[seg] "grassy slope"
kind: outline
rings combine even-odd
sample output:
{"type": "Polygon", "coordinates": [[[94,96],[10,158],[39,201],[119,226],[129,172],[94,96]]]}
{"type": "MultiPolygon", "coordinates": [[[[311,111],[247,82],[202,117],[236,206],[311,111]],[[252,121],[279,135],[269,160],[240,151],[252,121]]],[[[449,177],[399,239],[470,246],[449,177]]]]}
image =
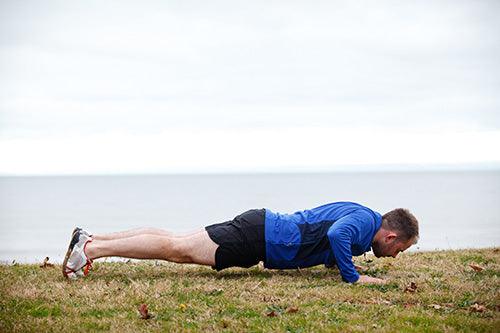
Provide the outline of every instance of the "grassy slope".
{"type": "Polygon", "coordinates": [[[406,331],[483,331],[487,332],[500,331],[499,261],[500,248],[492,249],[429,252],[401,254],[397,259],[387,258],[364,261],[363,257],[356,258],[356,263],[367,267],[369,275],[387,278],[392,282],[385,286],[352,285],[341,282],[337,269],[328,270],[320,266],[304,270],[272,271],[257,267],[247,270],[234,268],[217,273],[206,267],[186,266],[151,261],[126,263],[95,263],[93,272],[87,278],[76,281],[66,282],[60,274],[60,267],[42,268],[37,265],[20,265],[0,266],[0,331],[124,331],[285,331],[296,332],[339,331],[343,332],[372,330],[385,332],[406,331]],[[137,307],[146,302],[153,317],[147,320],[140,319],[137,307]],[[484,312],[474,312],[471,306],[475,303],[485,306],[484,312]],[[413,293],[403,291],[414,281],[418,288],[413,293]],[[484,271],[476,272],[469,266],[470,262],[484,267],[484,271]]]}

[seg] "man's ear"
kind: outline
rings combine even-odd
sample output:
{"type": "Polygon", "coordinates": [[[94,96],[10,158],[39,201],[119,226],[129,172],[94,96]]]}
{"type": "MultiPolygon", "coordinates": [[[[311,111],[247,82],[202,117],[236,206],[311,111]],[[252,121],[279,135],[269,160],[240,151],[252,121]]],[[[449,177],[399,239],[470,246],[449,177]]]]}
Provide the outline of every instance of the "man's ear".
{"type": "Polygon", "coordinates": [[[389,231],[385,237],[385,241],[387,242],[391,242],[393,241],[397,238],[397,234],[391,231],[390,232],[389,231]]]}

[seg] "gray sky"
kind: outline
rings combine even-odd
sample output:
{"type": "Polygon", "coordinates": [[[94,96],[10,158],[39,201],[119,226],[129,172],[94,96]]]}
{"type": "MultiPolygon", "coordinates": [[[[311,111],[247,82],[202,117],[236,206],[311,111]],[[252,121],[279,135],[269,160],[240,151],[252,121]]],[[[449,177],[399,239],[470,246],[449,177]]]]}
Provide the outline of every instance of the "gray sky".
{"type": "Polygon", "coordinates": [[[372,165],[500,164],[500,42],[499,3],[495,1],[327,1],[323,2],[259,1],[143,1],[1,1],[0,6],[0,174],[29,174],[321,170],[372,165]]]}

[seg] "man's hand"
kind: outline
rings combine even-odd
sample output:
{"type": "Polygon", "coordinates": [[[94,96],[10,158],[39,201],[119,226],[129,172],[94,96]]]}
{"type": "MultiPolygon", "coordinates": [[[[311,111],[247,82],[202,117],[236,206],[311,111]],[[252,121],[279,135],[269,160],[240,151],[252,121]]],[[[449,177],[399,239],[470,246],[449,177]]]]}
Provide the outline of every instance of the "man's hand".
{"type": "Polygon", "coordinates": [[[385,280],[381,279],[372,277],[365,275],[360,275],[359,279],[355,282],[357,283],[366,284],[385,284],[388,282],[385,280]]]}

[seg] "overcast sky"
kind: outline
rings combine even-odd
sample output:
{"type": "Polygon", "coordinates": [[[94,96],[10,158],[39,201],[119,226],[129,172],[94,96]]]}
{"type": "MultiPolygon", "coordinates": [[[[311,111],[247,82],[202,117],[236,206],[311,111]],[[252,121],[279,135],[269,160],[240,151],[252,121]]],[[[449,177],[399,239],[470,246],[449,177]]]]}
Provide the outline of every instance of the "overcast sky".
{"type": "Polygon", "coordinates": [[[0,174],[53,174],[329,170],[371,166],[375,168],[393,165],[431,166],[500,165],[500,3],[496,1],[204,1],[2,1],[0,5],[0,174]]]}

